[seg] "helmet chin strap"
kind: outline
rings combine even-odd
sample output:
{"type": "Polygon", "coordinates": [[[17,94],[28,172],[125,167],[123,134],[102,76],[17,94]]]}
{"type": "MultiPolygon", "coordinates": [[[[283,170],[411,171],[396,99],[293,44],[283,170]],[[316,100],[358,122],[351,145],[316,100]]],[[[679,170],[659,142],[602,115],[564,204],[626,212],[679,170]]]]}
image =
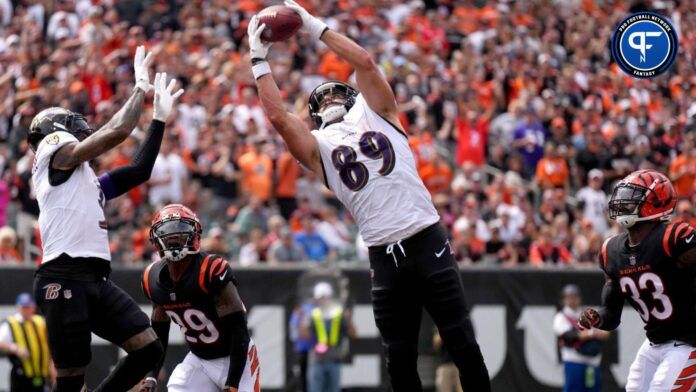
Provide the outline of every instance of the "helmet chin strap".
{"type": "Polygon", "coordinates": [[[332,122],[345,116],[348,112],[345,107],[346,106],[339,104],[334,105],[330,106],[320,113],[319,114],[322,120],[322,125],[321,130],[328,124],[332,122]]]}
{"type": "Polygon", "coordinates": [[[629,228],[633,226],[638,222],[643,221],[648,221],[660,218],[659,220],[665,220],[673,213],[673,209],[668,210],[660,213],[645,217],[640,217],[636,214],[616,216],[616,221],[624,227],[629,228]]]}

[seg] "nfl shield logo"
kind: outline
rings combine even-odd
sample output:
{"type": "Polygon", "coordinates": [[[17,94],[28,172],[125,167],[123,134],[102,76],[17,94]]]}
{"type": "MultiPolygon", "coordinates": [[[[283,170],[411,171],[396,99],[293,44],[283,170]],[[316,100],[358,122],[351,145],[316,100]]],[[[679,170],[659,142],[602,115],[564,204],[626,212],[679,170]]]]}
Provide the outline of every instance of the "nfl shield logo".
{"type": "Polygon", "coordinates": [[[173,291],[171,294],[170,292],[170,298],[172,301],[176,301],[176,295],[173,291]]]}
{"type": "Polygon", "coordinates": [[[70,299],[72,296],[71,290],[64,290],[64,296],[66,299],[70,299]]]}
{"type": "Polygon", "coordinates": [[[635,266],[636,264],[636,259],[635,255],[630,255],[629,258],[629,262],[631,266],[635,266]]]}

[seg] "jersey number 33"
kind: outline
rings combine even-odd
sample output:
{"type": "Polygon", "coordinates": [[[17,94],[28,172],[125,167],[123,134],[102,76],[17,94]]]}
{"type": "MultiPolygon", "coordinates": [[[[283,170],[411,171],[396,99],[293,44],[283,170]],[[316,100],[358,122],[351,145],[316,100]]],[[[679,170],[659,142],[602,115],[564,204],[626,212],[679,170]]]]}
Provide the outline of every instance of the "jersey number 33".
{"type": "MultiPolygon", "coordinates": [[[[366,166],[358,160],[357,152],[350,146],[342,145],[334,149],[331,154],[332,164],[339,173],[341,180],[347,188],[355,192],[359,191],[365,187],[369,180],[369,172],[366,166]]],[[[396,157],[393,147],[387,136],[380,132],[368,131],[363,133],[359,141],[359,148],[361,153],[370,159],[383,161],[382,166],[378,172],[382,176],[386,176],[390,174],[395,167],[396,157]]]]}

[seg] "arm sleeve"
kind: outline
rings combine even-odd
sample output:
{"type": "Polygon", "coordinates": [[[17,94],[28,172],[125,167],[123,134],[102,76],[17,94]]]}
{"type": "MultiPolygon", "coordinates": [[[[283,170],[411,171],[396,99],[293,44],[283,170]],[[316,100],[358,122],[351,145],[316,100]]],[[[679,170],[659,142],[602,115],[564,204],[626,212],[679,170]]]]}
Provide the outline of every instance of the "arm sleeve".
{"type": "Polygon", "coordinates": [[[607,331],[615,330],[619,326],[623,307],[624,299],[620,289],[616,283],[612,279],[607,279],[602,291],[602,305],[599,311],[602,320],[598,328],[607,331]]]}
{"type": "Polygon", "coordinates": [[[131,189],[145,182],[149,179],[160,148],[163,137],[165,124],[158,120],[153,120],[149,128],[145,139],[136,152],[130,164],[125,166],[114,169],[100,176],[99,179],[101,187],[107,200],[115,198],[125,193],[131,189]]]}
{"type": "Polygon", "coordinates": [[[170,327],[170,321],[152,321],[152,327],[159,339],[162,345],[165,354],[161,355],[161,357],[155,365],[150,376],[157,379],[160,372],[163,366],[166,355],[166,351],[168,346],[169,333],[170,327]]]}
{"type": "MultiPolygon", "coordinates": [[[[238,388],[240,380],[246,365],[250,342],[250,338],[247,326],[246,316],[244,312],[240,311],[223,316],[220,320],[222,327],[231,334],[230,345],[230,363],[226,383],[226,387],[231,387],[238,388]]],[[[252,373],[256,370],[251,369],[252,373]]]]}

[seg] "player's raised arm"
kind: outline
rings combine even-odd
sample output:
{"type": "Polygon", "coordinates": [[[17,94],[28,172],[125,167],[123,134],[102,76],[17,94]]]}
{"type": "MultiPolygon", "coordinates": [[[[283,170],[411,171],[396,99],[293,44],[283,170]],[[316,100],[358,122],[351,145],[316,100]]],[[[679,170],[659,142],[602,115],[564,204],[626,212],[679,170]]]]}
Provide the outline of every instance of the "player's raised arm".
{"type": "Polygon", "coordinates": [[[128,137],[136,125],[141,115],[146,94],[150,87],[148,70],[153,58],[152,53],[145,54],[144,46],[138,46],[134,61],[134,69],[136,84],[133,93],[124,105],[104,126],[81,141],[67,144],[54,154],[52,162],[52,168],[62,170],[69,170],[86,161],[92,160],[121,143],[128,137]]]}
{"type": "Polygon", "coordinates": [[[280,134],[286,143],[291,154],[305,166],[316,173],[322,172],[317,141],[311,134],[309,129],[305,122],[295,115],[288,112],[281,97],[276,83],[272,76],[270,66],[266,59],[270,45],[261,41],[261,34],[265,28],[265,24],[259,26],[259,18],[255,16],[249,21],[248,35],[252,68],[263,110],[271,123],[280,134]]]}
{"type": "Polygon", "coordinates": [[[578,325],[582,329],[590,329],[593,327],[607,331],[615,330],[619,326],[624,302],[620,287],[609,276],[605,276],[606,280],[602,292],[602,304],[599,311],[591,308],[582,312],[578,325]]]}
{"type": "MultiPolygon", "coordinates": [[[[230,362],[225,386],[227,391],[237,391],[248,358],[250,338],[248,331],[245,309],[234,282],[229,281],[215,297],[216,311],[226,330],[232,334],[230,352],[230,362]]],[[[225,273],[230,276],[231,272],[226,270],[225,273]]]]}
{"type": "Polygon", "coordinates": [[[99,177],[101,187],[107,200],[112,199],[149,180],[155,162],[160,148],[164,133],[166,120],[172,111],[176,99],[182,95],[184,90],[180,89],[174,94],[174,88],[177,80],[171,80],[167,86],[166,79],[167,73],[159,73],[155,75],[154,88],[155,93],[153,119],[145,138],[134,155],[129,165],[117,168],[105,173],[99,177]]]}
{"type": "Polygon", "coordinates": [[[371,109],[389,120],[394,124],[398,124],[396,100],[392,90],[368,52],[349,38],[342,34],[328,29],[325,23],[313,16],[292,0],[286,0],[285,5],[295,10],[301,16],[303,24],[301,30],[307,34],[314,40],[321,40],[332,50],[351,65],[355,70],[357,84],[360,91],[371,109]]]}

